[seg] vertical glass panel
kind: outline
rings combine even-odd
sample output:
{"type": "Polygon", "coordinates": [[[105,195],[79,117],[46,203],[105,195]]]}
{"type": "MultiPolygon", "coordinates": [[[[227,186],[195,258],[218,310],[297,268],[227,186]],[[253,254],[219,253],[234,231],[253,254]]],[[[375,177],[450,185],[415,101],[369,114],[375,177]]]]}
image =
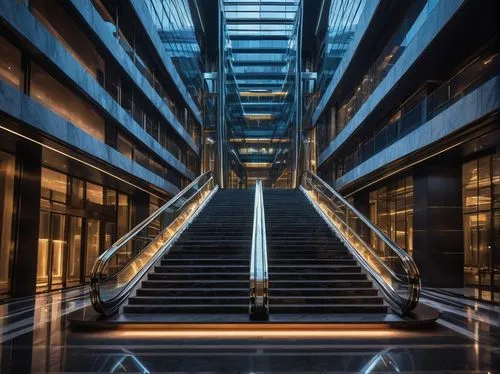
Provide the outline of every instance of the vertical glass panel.
{"type": "Polygon", "coordinates": [[[72,178],[71,181],[71,205],[74,207],[82,207],[84,203],[84,182],[81,180],[76,178],[72,178]]]}
{"type": "Polygon", "coordinates": [[[82,237],[83,219],[80,217],[70,217],[70,225],[68,239],[69,251],[68,249],[67,274],[67,286],[76,285],[80,283],[81,265],[82,237]]]}
{"type": "Polygon", "coordinates": [[[133,145],[124,135],[120,134],[118,136],[117,149],[121,154],[125,156],[131,160],[133,159],[133,145]]]}
{"type": "Polygon", "coordinates": [[[32,62],[31,68],[30,95],[42,104],[74,125],[100,141],[104,143],[104,120],[93,108],[91,104],[79,97],[72,91],[55,79],[38,65],[32,62]]]}
{"type": "MultiPolygon", "coordinates": [[[[129,196],[125,194],[120,193],[118,197],[118,203],[117,226],[117,239],[121,238],[124,235],[129,231],[130,211],[129,196]]],[[[120,252],[120,257],[117,257],[117,262],[122,263],[131,257],[132,251],[132,242],[127,243],[127,248],[120,252]]]]}
{"type": "Polygon", "coordinates": [[[494,208],[500,208],[500,153],[498,153],[493,156],[492,172],[493,194],[493,200],[494,198],[493,204],[494,208]]]}
{"type": "Polygon", "coordinates": [[[48,277],[49,255],[50,233],[50,212],[40,211],[39,238],[38,248],[37,269],[37,291],[43,291],[48,289],[48,277]]]}
{"type": "Polygon", "coordinates": [[[118,228],[118,237],[125,235],[129,230],[129,199],[128,195],[120,193],[118,201],[118,214],[117,218],[118,228]]]}
{"type": "Polygon", "coordinates": [[[87,182],[86,195],[87,201],[94,204],[99,205],[103,205],[104,201],[104,196],[103,187],[89,182],[87,182]]]}
{"type": "MultiPolygon", "coordinates": [[[[370,201],[370,220],[374,223],[392,239],[396,242],[397,245],[404,249],[411,255],[413,250],[413,177],[407,177],[398,180],[376,190],[370,192],[369,203],[370,201]]],[[[372,235],[371,241],[375,248],[377,248],[377,238],[372,235]]]]}
{"type": "Polygon", "coordinates": [[[68,181],[66,175],[47,168],[42,168],[41,185],[41,197],[53,201],[63,203],[67,203],[67,187],[68,181]]]}
{"type": "Polygon", "coordinates": [[[22,78],[21,57],[21,52],[11,44],[4,38],[0,36],[0,78],[9,83],[19,88],[21,87],[22,78]]]}
{"type": "Polygon", "coordinates": [[[100,251],[100,221],[93,219],[88,219],[87,222],[86,259],[85,273],[88,278],[91,273],[93,265],[94,265],[99,255],[100,251]]]}
{"type": "Polygon", "coordinates": [[[115,240],[115,223],[113,222],[106,222],[105,224],[104,243],[104,249],[110,248],[114,242],[115,240]]]}
{"type": "Polygon", "coordinates": [[[400,179],[397,183],[395,194],[396,215],[395,220],[395,235],[396,243],[402,248],[406,248],[406,207],[405,184],[405,179],[400,179]]]}
{"type": "Polygon", "coordinates": [[[15,164],[15,157],[4,152],[0,152],[0,215],[1,219],[0,232],[0,294],[9,293],[11,284],[12,244],[12,220],[14,204],[14,186],[15,164]]]}
{"type": "Polygon", "coordinates": [[[51,260],[51,280],[50,289],[55,289],[63,287],[64,264],[67,246],[66,237],[66,215],[53,213],[52,215],[51,236],[52,253],[51,260]]]}
{"type": "Polygon", "coordinates": [[[406,222],[406,248],[411,257],[413,254],[413,178],[409,176],[406,180],[406,222]]]}
{"type": "Polygon", "coordinates": [[[114,214],[116,207],[117,201],[117,193],[116,191],[112,189],[106,188],[105,193],[106,197],[106,201],[105,202],[108,209],[108,213],[112,213],[114,214]]]}

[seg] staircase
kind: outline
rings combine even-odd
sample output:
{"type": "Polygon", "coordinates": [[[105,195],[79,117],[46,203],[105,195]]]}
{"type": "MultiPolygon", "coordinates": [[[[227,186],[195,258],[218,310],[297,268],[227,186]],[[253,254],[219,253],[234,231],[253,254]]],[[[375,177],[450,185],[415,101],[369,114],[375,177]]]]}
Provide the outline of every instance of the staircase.
{"type": "Polygon", "coordinates": [[[186,229],[170,251],[144,280],[134,296],[129,298],[128,305],[124,306],[124,313],[171,313],[180,314],[217,313],[222,314],[237,313],[248,314],[249,300],[249,266],[253,224],[254,190],[218,190],[191,225],[186,229]]]}
{"type": "Polygon", "coordinates": [[[387,313],[388,309],[378,291],[342,242],[338,239],[324,220],[316,211],[301,190],[263,190],[266,221],[269,277],[269,307],[271,315],[283,313],[309,314],[318,313],[387,313]]]}

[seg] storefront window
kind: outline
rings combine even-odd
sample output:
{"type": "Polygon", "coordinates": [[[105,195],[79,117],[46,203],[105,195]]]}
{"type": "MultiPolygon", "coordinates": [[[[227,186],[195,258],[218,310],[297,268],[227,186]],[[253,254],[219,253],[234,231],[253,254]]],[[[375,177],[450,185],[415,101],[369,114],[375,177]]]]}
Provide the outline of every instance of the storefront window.
{"type": "MultiPolygon", "coordinates": [[[[374,191],[370,192],[370,219],[383,231],[402,248],[412,255],[413,251],[413,177],[406,177],[374,191]]],[[[383,245],[373,233],[371,241],[376,248],[383,250],[383,245]]]]}
{"type": "Polygon", "coordinates": [[[0,36],[0,78],[15,86],[19,88],[21,87],[22,78],[21,59],[21,52],[4,38],[0,36]]]}
{"type": "Polygon", "coordinates": [[[86,191],[87,201],[94,204],[103,206],[104,201],[104,196],[103,187],[89,182],[87,182],[87,189],[86,191]]]}
{"type": "Polygon", "coordinates": [[[67,281],[67,286],[77,285],[80,283],[81,269],[82,240],[82,235],[83,219],[80,217],[71,217],[70,223],[69,236],[68,244],[69,244],[68,258],[67,281]]]}
{"type": "Polygon", "coordinates": [[[67,199],[68,180],[66,175],[47,168],[42,168],[41,189],[41,197],[51,201],[62,203],[66,203],[67,199]]]}
{"type": "Polygon", "coordinates": [[[500,215],[499,189],[500,183],[500,154],[493,154],[470,161],[464,164],[462,168],[463,218],[464,232],[464,269],[466,286],[476,288],[478,298],[493,301],[500,301],[500,255],[499,251],[500,215]]]}
{"type": "Polygon", "coordinates": [[[92,269],[99,255],[100,251],[100,221],[95,219],[87,219],[87,231],[86,240],[87,244],[86,249],[86,268],[85,273],[87,277],[90,277],[92,269]]]}

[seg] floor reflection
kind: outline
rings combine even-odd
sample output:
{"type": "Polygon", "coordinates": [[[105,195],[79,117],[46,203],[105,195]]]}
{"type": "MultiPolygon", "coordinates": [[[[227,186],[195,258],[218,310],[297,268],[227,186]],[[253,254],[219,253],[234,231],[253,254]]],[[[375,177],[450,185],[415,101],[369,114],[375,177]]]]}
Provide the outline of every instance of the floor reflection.
{"type": "Polygon", "coordinates": [[[1,330],[0,369],[1,374],[40,372],[136,372],[140,373],[165,372],[354,372],[368,373],[385,372],[429,372],[492,373],[500,370],[500,307],[437,294],[433,291],[424,292],[422,301],[441,310],[442,316],[434,328],[422,331],[403,331],[391,330],[391,334],[336,334],[329,337],[288,337],[254,337],[242,339],[220,336],[207,338],[164,335],[160,332],[131,334],[123,331],[89,333],[68,330],[65,315],[88,304],[89,300],[84,288],[75,290],[37,296],[0,305],[0,326],[1,330]]]}

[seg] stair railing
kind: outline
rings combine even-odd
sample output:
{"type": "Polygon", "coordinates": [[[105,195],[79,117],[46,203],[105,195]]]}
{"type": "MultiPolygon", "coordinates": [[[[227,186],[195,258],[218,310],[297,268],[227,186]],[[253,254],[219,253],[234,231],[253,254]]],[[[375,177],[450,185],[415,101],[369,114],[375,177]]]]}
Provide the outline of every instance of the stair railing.
{"type": "Polygon", "coordinates": [[[213,172],[208,172],[201,175],[174,197],[113,244],[110,248],[100,255],[93,267],[91,275],[91,286],[90,295],[93,308],[99,313],[108,316],[116,312],[140,280],[149,270],[168,250],[182,232],[202,209],[211,197],[218,189],[213,172]]]}
{"type": "Polygon", "coordinates": [[[257,179],[255,193],[253,228],[252,240],[250,270],[250,301],[249,312],[251,320],[268,320],[269,316],[268,279],[267,247],[266,234],[266,228],[263,197],[262,186],[262,181],[257,179]]]}
{"type": "Polygon", "coordinates": [[[354,256],[378,284],[383,293],[384,298],[391,308],[400,315],[404,315],[416,307],[420,296],[421,286],[419,271],[413,259],[400,247],[329,185],[310,171],[305,171],[302,176],[301,188],[309,198],[316,208],[331,225],[354,256]]]}

